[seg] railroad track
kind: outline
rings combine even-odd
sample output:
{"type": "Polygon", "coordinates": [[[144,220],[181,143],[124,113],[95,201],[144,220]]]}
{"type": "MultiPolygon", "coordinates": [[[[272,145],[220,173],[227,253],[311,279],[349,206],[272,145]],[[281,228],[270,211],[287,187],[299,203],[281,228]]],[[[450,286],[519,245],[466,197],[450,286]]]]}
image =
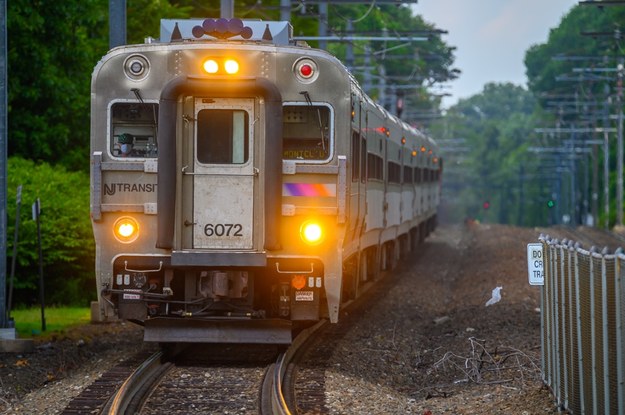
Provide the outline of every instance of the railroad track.
{"type": "Polygon", "coordinates": [[[292,390],[294,383],[292,376],[294,361],[300,357],[309,339],[327,325],[322,321],[298,334],[292,345],[281,354],[276,346],[242,345],[192,345],[178,352],[176,356],[168,356],[161,350],[149,356],[144,353],[112,369],[87,388],[67,406],[63,414],[99,413],[104,414],[181,414],[190,412],[207,413],[296,414],[292,390]]]}
{"type": "Polygon", "coordinates": [[[348,310],[338,325],[329,325],[325,319],[299,333],[290,347],[281,353],[276,346],[246,345],[192,345],[176,351],[172,355],[159,351],[149,356],[145,353],[109,371],[72,401],[63,413],[68,414],[98,413],[103,414],[185,414],[191,412],[201,413],[274,414],[286,414],[328,413],[324,403],[325,395],[324,373],[325,362],[329,357],[335,344],[342,336],[359,313],[357,309],[363,307],[371,296],[371,283],[363,288],[363,296],[349,305],[348,310]]]}
{"type": "Polygon", "coordinates": [[[372,300],[374,292],[390,284],[390,279],[385,277],[391,272],[384,272],[374,291],[371,281],[362,287],[362,296],[345,304],[340,324],[330,325],[324,320],[299,333],[290,347],[281,354],[277,346],[247,345],[191,345],[181,349],[172,349],[167,353],[159,351],[149,356],[144,353],[141,359],[137,357],[109,371],[71,402],[65,410],[64,414],[98,413],[103,414],[185,414],[191,412],[199,413],[276,414],[319,414],[328,413],[325,403],[325,363],[330,356],[335,345],[372,300]]]}

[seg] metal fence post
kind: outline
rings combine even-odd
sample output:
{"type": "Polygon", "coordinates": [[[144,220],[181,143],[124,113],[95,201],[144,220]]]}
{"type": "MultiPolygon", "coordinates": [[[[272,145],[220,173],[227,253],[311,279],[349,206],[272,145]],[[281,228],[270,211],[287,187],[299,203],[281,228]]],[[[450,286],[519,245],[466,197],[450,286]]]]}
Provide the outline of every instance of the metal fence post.
{"type": "Polygon", "coordinates": [[[560,329],[562,334],[561,337],[562,340],[560,344],[562,352],[561,368],[562,368],[561,378],[563,395],[563,400],[565,407],[569,407],[568,370],[568,360],[567,345],[569,344],[568,340],[570,337],[570,323],[567,318],[570,313],[566,312],[570,309],[570,303],[567,299],[567,284],[570,271],[570,251],[567,247],[562,246],[561,251],[561,274],[560,278],[561,284],[560,290],[561,292],[561,314],[560,312],[562,323],[560,329]]]}
{"type": "Polygon", "coordinates": [[[622,324],[623,312],[622,301],[624,301],[623,290],[622,266],[622,260],[625,259],[622,248],[618,248],[615,254],[615,280],[614,284],[615,292],[616,343],[617,383],[617,395],[618,413],[625,413],[624,392],[625,384],[623,362],[623,328],[622,324]]]}
{"type": "Polygon", "coordinates": [[[554,265],[555,261],[554,256],[554,250],[553,245],[549,247],[550,254],[549,267],[548,266],[549,272],[546,276],[546,283],[545,287],[546,293],[545,300],[546,302],[544,310],[547,327],[546,334],[547,338],[546,341],[547,351],[546,355],[547,375],[547,384],[553,389],[553,351],[553,343],[552,339],[553,331],[553,325],[552,292],[552,285],[554,270],[554,265]]]}
{"type": "Polygon", "coordinates": [[[577,330],[578,367],[579,375],[580,412],[581,414],[585,414],[584,372],[582,346],[582,320],[580,292],[580,282],[579,259],[579,253],[576,247],[574,251],[575,268],[576,304],[577,330]]]}
{"type": "Polygon", "coordinates": [[[561,370],[562,366],[561,341],[563,334],[561,323],[562,310],[564,306],[561,294],[560,286],[562,281],[563,267],[563,247],[561,243],[557,250],[558,254],[557,256],[558,262],[556,268],[557,271],[554,276],[553,285],[554,289],[553,293],[554,303],[554,340],[555,372],[556,386],[558,393],[558,401],[561,404],[565,404],[565,396],[563,396],[562,381],[562,375],[561,370]]]}
{"type": "Polygon", "coordinates": [[[592,254],[594,249],[591,249],[590,258],[590,276],[589,281],[590,313],[591,337],[591,363],[592,371],[591,375],[592,383],[592,402],[593,414],[598,414],[597,401],[597,354],[595,344],[595,340],[597,336],[595,308],[594,277],[594,263],[592,254]]]}
{"type": "Polygon", "coordinates": [[[603,384],[604,396],[604,413],[611,413],[610,408],[610,380],[609,376],[610,372],[609,357],[608,316],[608,296],[606,260],[607,249],[604,249],[601,254],[601,271],[602,303],[601,305],[602,309],[602,324],[603,352],[602,350],[603,358],[603,378],[604,386],[603,384]]]}

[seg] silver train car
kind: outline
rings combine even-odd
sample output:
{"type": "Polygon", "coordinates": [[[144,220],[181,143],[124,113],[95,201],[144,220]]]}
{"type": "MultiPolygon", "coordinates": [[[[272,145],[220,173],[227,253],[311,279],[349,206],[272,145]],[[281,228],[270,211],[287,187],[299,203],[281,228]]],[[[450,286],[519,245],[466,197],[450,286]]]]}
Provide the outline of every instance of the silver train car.
{"type": "Polygon", "coordinates": [[[144,325],[144,340],[155,342],[259,343],[290,344],[294,329],[326,317],[337,323],[341,305],[355,297],[384,270],[392,269],[401,255],[410,252],[435,227],[442,166],[435,141],[373,103],[339,60],[324,51],[293,40],[290,23],[216,19],[162,20],[160,40],[148,38],[144,44],[113,48],[94,68],[91,91],[91,215],[96,244],[97,320],[125,319],[144,325]]]}

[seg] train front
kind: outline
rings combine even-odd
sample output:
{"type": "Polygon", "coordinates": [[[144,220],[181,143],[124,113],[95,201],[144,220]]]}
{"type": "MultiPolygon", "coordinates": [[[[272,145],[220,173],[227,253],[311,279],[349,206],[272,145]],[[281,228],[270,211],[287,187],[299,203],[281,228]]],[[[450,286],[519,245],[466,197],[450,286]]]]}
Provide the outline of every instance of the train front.
{"type": "Polygon", "coordinates": [[[335,129],[350,127],[336,122],[335,107],[349,112],[349,84],[345,72],[323,52],[293,46],[289,23],[208,20],[162,21],[161,40],[113,49],[95,68],[92,83],[92,188],[91,211],[96,244],[96,266],[100,319],[126,319],[144,325],[146,342],[290,343],[294,322],[315,322],[322,314],[337,320],[341,274],[340,242],[342,226],[339,219],[345,196],[339,185],[344,182],[345,162],[335,153],[335,129]],[[320,88],[317,78],[324,69],[329,76],[320,88]]]}

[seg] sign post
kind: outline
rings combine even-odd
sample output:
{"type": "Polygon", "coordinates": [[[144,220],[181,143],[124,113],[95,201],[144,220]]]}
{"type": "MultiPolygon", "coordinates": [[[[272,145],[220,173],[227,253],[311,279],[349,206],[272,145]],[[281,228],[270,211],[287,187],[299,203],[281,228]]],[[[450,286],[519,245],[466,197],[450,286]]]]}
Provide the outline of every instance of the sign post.
{"type": "Polygon", "coordinates": [[[33,218],[36,222],[38,243],[39,269],[39,282],[41,310],[41,314],[42,332],[46,331],[45,308],[44,282],[43,271],[43,262],[42,245],[41,238],[40,215],[41,211],[40,204],[40,200],[41,199],[37,198],[35,203],[33,203],[32,208],[32,212],[33,218]]]}

